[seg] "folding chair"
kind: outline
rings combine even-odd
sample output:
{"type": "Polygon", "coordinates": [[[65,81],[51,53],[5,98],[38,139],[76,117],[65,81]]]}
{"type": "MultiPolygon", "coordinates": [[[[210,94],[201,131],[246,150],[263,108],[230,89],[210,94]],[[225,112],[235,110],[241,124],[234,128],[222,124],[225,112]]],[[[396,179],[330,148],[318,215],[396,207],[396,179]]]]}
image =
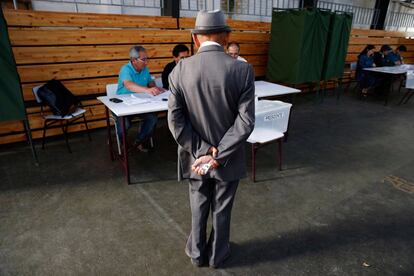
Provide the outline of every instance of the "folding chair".
{"type": "Polygon", "coordinates": [[[414,71],[407,71],[405,84],[406,92],[403,96],[398,104],[399,105],[408,103],[409,99],[410,100],[414,93],[414,71]]]}
{"type": "Polygon", "coordinates": [[[42,150],[45,146],[45,139],[47,128],[55,124],[59,123],[65,137],[66,146],[67,146],[69,153],[72,153],[71,149],[69,145],[68,136],[68,127],[78,120],[83,119],[89,140],[91,142],[91,138],[88,126],[85,115],[86,110],[81,107],[79,107],[73,112],[63,117],[58,115],[50,114],[45,114],[43,107],[44,107],[44,104],[38,95],[38,91],[41,85],[35,86],[32,90],[36,99],[37,103],[40,104],[41,110],[41,114],[44,120],[42,140],[42,150]]]}

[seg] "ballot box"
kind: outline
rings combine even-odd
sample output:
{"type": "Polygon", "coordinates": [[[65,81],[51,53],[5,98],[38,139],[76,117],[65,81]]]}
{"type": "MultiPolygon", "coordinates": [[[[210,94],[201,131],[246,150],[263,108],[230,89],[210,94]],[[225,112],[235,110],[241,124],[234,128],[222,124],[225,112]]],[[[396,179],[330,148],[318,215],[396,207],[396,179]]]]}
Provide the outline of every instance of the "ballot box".
{"type": "Polygon", "coordinates": [[[279,101],[264,100],[260,100],[255,102],[255,129],[274,129],[284,133],[287,131],[288,123],[289,119],[290,111],[292,104],[279,101]]]}

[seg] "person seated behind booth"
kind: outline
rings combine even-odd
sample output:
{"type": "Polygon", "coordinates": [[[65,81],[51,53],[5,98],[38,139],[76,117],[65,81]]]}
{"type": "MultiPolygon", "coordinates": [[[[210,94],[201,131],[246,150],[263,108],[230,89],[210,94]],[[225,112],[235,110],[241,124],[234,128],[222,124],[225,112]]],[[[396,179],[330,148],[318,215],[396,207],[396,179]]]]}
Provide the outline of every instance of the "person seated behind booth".
{"type": "MultiPolygon", "coordinates": [[[[129,54],[130,58],[129,62],[121,67],[119,74],[117,95],[140,93],[144,93],[155,96],[165,91],[163,88],[157,87],[152,79],[148,68],[147,67],[148,59],[146,49],[141,46],[137,45],[130,48],[129,54]]],[[[140,130],[133,145],[139,150],[145,152],[148,150],[143,147],[142,143],[150,137],[157,122],[157,115],[153,113],[149,113],[138,116],[143,120],[140,130]]],[[[116,125],[118,134],[122,137],[121,121],[118,117],[116,125]]],[[[127,116],[125,122],[126,129],[129,129],[131,125],[131,116],[127,116]]]]}
{"type": "Polygon", "coordinates": [[[169,85],[168,78],[169,75],[175,67],[176,65],[180,60],[185,58],[189,56],[189,50],[187,46],[182,44],[179,44],[174,47],[172,52],[174,60],[166,65],[162,73],[162,78],[163,88],[168,89],[169,89],[169,85]]]}
{"type": "Polygon", "coordinates": [[[240,56],[240,46],[238,42],[232,41],[233,42],[229,42],[227,46],[227,54],[234,58],[235,59],[245,62],[247,62],[247,60],[240,56]]]}
{"type": "Polygon", "coordinates": [[[372,73],[371,75],[370,72],[365,71],[364,68],[367,68],[376,67],[373,56],[374,54],[375,46],[373,45],[367,45],[363,50],[358,56],[356,75],[357,80],[362,91],[361,96],[366,97],[369,88],[375,87],[377,80],[372,73]]]}
{"type": "Polygon", "coordinates": [[[389,62],[389,58],[388,54],[392,52],[392,48],[388,45],[382,45],[379,52],[375,52],[373,58],[374,58],[374,62],[377,67],[390,66],[391,64],[390,60],[389,62]]]}
{"type": "Polygon", "coordinates": [[[403,57],[401,56],[401,52],[406,52],[407,50],[406,46],[404,45],[400,45],[393,51],[388,54],[388,57],[389,61],[395,65],[399,65],[403,64],[403,57]]]}

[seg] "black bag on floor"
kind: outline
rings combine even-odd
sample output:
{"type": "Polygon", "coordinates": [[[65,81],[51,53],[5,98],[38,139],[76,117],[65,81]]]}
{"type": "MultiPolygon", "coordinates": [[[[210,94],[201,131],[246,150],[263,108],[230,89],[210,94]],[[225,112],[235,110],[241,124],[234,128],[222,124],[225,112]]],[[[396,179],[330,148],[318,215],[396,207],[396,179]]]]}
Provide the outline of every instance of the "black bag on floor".
{"type": "Polygon", "coordinates": [[[78,99],[59,81],[54,79],[49,81],[38,89],[38,96],[42,101],[44,103],[48,105],[51,109],[54,115],[57,115],[63,117],[74,112],[80,103],[78,99]]]}

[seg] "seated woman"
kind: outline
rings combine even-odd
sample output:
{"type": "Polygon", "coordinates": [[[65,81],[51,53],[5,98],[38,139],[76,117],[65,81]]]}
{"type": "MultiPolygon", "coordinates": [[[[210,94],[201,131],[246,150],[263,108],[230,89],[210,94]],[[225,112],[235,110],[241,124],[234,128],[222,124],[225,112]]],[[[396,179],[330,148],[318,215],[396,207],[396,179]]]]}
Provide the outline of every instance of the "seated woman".
{"type": "Polygon", "coordinates": [[[375,48],[375,46],[373,45],[367,45],[364,49],[358,56],[357,66],[356,71],[356,78],[362,91],[362,92],[361,96],[366,97],[369,88],[370,88],[374,87],[377,81],[373,74],[369,74],[371,73],[363,69],[366,68],[375,67],[373,56],[375,48]]]}

